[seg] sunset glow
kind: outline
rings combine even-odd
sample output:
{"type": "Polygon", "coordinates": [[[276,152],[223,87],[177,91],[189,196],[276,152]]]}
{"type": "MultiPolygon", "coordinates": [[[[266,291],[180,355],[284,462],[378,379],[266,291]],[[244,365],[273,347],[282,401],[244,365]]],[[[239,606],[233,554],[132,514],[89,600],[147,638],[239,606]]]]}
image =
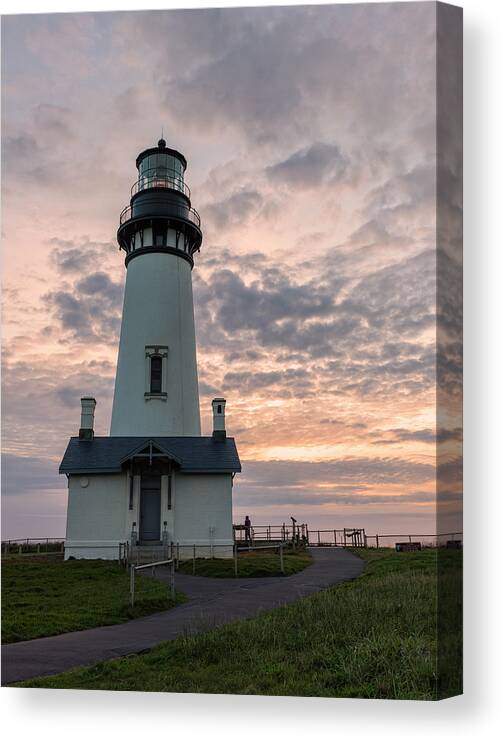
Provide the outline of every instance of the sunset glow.
{"type": "MultiPolygon", "coordinates": [[[[12,16],[3,18],[3,462],[3,537],[64,536],[67,480],[57,470],[69,437],[78,432],[80,396],[96,396],[96,434],[108,435],[125,277],[124,260],[115,239],[118,220],[136,176],[134,161],[139,151],[155,144],[163,127],[167,143],[185,154],[193,204],[201,215],[204,240],[193,271],[202,430],[211,433],[211,399],[222,394],[227,400],[227,431],[237,439],[243,469],[234,486],[234,521],[249,515],[254,523],[282,523],[292,515],[316,528],[366,527],[367,532],[435,533],[436,525],[436,99],[435,8],[434,3],[342,6],[12,16]]],[[[448,419],[441,460],[447,466],[459,456],[460,432],[454,410],[448,419]]],[[[457,530],[460,482],[454,479],[444,499],[452,532],[457,530]]]]}

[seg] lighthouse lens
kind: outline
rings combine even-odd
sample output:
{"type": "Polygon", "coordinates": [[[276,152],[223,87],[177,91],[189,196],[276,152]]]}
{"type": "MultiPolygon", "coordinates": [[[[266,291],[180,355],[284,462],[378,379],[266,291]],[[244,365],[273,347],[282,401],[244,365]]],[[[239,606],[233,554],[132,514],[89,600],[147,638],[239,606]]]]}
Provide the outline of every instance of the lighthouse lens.
{"type": "Polygon", "coordinates": [[[183,167],[181,162],[175,157],[168,154],[161,153],[159,154],[152,154],[144,158],[139,165],[139,190],[155,187],[164,187],[176,189],[183,192],[184,186],[183,167]]]}

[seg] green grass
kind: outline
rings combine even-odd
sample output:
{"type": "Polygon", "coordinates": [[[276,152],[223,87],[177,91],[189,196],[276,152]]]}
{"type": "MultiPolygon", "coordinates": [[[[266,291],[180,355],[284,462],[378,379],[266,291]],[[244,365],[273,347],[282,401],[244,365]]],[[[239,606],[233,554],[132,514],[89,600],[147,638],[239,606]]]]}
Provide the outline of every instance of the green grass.
{"type": "Polygon", "coordinates": [[[133,610],[129,605],[129,574],[114,561],[67,560],[54,556],[10,556],[2,559],[2,643],[9,643],[122,622],[169,608],[186,599],[178,593],[174,604],[170,599],[169,589],[165,584],[143,576],[136,576],[136,602],[133,610]]]}
{"type": "MultiPolygon", "coordinates": [[[[460,691],[461,668],[458,645],[452,652],[449,668],[452,678],[446,690],[439,685],[436,635],[437,551],[401,553],[380,549],[360,552],[368,564],[361,578],[326,590],[262,616],[193,636],[184,637],[157,647],[147,654],[119,659],[49,677],[27,681],[22,686],[65,688],[339,697],[358,697],[396,699],[433,699],[460,691]]],[[[453,551],[442,554],[440,580],[444,579],[443,608],[450,604],[449,633],[460,640],[459,589],[462,553],[453,551]]]]}
{"type": "MultiPolygon", "coordinates": [[[[280,558],[278,554],[271,551],[262,551],[240,552],[238,556],[238,578],[281,576],[280,563],[280,558]]],[[[195,575],[201,576],[223,578],[235,578],[234,559],[197,559],[195,563],[195,575]]],[[[304,550],[296,551],[288,550],[284,552],[284,570],[286,576],[292,575],[312,564],[312,557],[304,550]]],[[[193,574],[193,560],[180,562],[179,572],[187,574],[193,574]]]]}

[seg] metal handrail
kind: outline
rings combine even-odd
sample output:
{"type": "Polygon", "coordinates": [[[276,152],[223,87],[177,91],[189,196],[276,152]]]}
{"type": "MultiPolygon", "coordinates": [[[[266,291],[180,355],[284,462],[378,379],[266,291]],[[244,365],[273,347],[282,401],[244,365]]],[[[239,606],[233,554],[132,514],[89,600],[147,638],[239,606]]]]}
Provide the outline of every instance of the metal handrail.
{"type": "Polygon", "coordinates": [[[191,195],[189,187],[185,184],[183,179],[175,169],[163,168],[167,176],[158,176],[158,168],[151,168],[143,173],[139,179],[135,182],[131,188],[131,197],[137,193],[151,188],[172,189],[181,192],[189,198],[191,195]]]}
{"type": "MultiPolygon", "coordinates": [[[[184,208],[182,217],[189,221],[193,223],[199,228],[200,228],[201,219],[199,213],[193,208],[186,208],[186,213],[184,208]]],[[[120,215],[120,227],[124,223],[132,218],[132,206],[130,205],[125,207],[122,211],[120,215]]],[[[166,200],[162,202],[166,204],[171,203],[179,208],[180,206],[179,202],[166,200]]]]}
{"type": "MultiPolygon", "coordinates": [[[[280,563],[280,570],[283,576],[285,575],[284,562],[284,556],[283,549],[290,544],[284,540],[279,543],[271,543],[265,546],[262,545],[258,546],[247,546],[245,551],[262,550],[260,549],[275,550],[279,549],[280,563]]],[[[238,555],[239,549],[236,541],[233,546],[234,566],[234,572],[236,579],[238,576],[238,555]]]]}
{"type": "Polygon", "coordinates": [[[148,563],[147,564],[137,565],[134,566],[135,570],[139,570],[147,568],[154,568],[157,566],[166,565],[174,562],[174,558],[170,558],[170,559],[148,563]]]}
{"type": "Polygon", "coordinates": [[[136,571],[148,568],[152,568],[152,575],[155,575],[155,566],[170,565],[170,591],[171,599],[174,600],[175,598],[174,572],[175,566],[175,560],[173,558],[165,560],[140,565],[130,564],[130,606],[134,608],[135,598],[135,577],[136,571]]]}
{"type": "Polygon", "coordinates": [[[246,544],[241,547],[244,549],[247,551],[255,550],[259,550],[263,549],[268,550],[286,547],[290,544],[289,541],[282,541],[278,543],[272,542],[266,545],[248,545],[246,544]]]}

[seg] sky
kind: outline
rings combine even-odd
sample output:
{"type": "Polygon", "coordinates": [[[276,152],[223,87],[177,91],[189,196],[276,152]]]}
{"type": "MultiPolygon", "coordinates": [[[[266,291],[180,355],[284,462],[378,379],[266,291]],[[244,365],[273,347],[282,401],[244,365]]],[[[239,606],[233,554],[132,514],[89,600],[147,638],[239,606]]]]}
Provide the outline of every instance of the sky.
{"type": "MultiPolygon", "coordinates": [[[[15,16],[2,18],[2,335],[2,537],[63,536],[65,531],[66,479],[57,470],[69,437],[78,433],[81,395],[96,396],[96,434],[108,435],[125,277],[124,260],[116,241],[118,218],[136,178],[135,157],[163,134],[169,146],[185,153],[193,206],[201,213],[204,242],[193,271],[200,394],[203,433],[211,434],[211,398],[224,394],[227,400],[227,432],[236,438],[243,468],[234,485],[234,521],[249,514],[254,524],[281,523],[293,516],[315,528],[365,527],[367,533],[435,533],[438,441],[442,441],[443,525],[458,532],[461,485],[458,475],[461,423],[454,402],[437,423],[436,196],[436,4],[411,3],[15,16]]],[[[457,217],[461,206],[456,189],[451,188],[443,245],[453,284],[459,278],[457,217]]],[[[461,358],[458,306],[452,301],[444,324],[452,398],[460,393],[455,373],[461,358]]],[[[451,141],[453,156],[462,143],[451,141]]]]}

